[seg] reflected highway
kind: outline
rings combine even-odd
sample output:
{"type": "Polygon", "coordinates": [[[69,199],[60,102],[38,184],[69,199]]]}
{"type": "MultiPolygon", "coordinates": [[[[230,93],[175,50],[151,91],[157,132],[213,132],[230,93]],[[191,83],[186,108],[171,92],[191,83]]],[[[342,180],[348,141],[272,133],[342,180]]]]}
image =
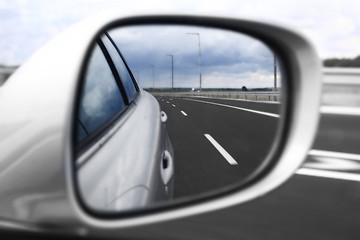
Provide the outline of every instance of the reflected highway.
{"type": "Polygon", "coordinates": [[[238,183],[253,172],[268,154],[273,143],[276,138],[275,136],[279,121],[279,104],[270,103],[262,103],[206,98],[178,98],[166,96],[156,96],[161,108],[167,115],[166,127],[174,149],[175,161],[175,175],[174,198],[192,195],[198,195],[203,192],[220,189],[231,184],[238,183]]]}

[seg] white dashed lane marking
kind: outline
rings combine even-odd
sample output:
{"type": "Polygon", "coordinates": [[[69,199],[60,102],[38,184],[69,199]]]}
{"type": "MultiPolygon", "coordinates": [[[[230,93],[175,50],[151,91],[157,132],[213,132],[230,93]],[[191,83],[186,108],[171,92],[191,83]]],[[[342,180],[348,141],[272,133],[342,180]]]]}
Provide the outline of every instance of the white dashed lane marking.
{"type": "Polygon", "coordinates": [[[213,138],[208,134],[204,134],[205,136],[210,142],[221,154],[229,163],[229,164],[234,165],[238,165],[238,164],[235,160],[220,144],[213,138]]]}
{"type": "Polygon", "coordinates": [[[185,116],[189,116],[183,111],[180,112],[185,116]]]}

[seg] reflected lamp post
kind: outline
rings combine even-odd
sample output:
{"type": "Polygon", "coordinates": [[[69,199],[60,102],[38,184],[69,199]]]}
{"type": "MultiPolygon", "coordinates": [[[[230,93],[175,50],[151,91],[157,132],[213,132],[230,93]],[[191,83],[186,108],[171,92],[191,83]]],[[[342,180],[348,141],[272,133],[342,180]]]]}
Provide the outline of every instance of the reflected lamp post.
{"type": "Polygon", "coordinates": [[[274,91],[277,91],[277,75],[276,60],[276,56],[274,53],[274,91]]]}
{"type": "Polygon", "coordinates": [[[152,64],[148,65],[152,67],[152,72],[153,86],[153,91],[155,87],[154,80],[154,65],[152,64]]]}
{"type": "Polygon", "coordinates": [[[171,85],[173,91],[174,89],[174,68],[173,59],[173,55],[172,54],[168,54],[165,56],[170,56],[172,60],[172,84],[171,85]]]}
{"type": "Polygon", "coordinates": [[[186,33],[189,35],[197,35],[198,37],[199,54],[199,68],[200,82],[200,86],[199,90],[200,92],[202,88],[202,84],[201,69],[201,54],[200,39],[200,33],[186,33]]]}

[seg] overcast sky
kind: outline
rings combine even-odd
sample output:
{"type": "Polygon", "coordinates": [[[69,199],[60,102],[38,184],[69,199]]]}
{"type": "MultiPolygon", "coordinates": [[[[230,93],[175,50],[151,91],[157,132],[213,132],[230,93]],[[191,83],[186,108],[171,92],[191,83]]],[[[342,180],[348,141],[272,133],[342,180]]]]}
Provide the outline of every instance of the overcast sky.
{"type": "Polygon", "coordinates": [[[119,13],[130,14],[154,12],[162,13],[177,12],[198,13],[216,15],[223,15],[231,17],[249,17],[264,21],[287,25],[304,33],[314,44],[321,58],[338,57],[354,57],[360,54],[360,19],[359,15],[360,5],[360,0],[304,0],[300,1],[278,0],[267,1],[263,0],[240,0],[228,1],[224,0],[218,1],[205,0],[201,1],[185,0],[172,1],[160,0],[133,0],[129,1],[115,0],[0,0],[0,64],[17,65],[28,59],[30,55],[57,34],[72,24],[101,11],[118,9],[119,13]]]}
{"type": "Polygon", "coordinates": [[[200,82],[199,71],[199,38],[195,33],[199,33],[201,46],[201,62],[202,88],[240,88],[244,85],[248,88],[273,87],[273,68],[274,56],[272,51],[263,43],[256,39],[243,34],[212,28],[172,25],[149,25],[147,26],[125,27],[112,30],[109,33],[121,51],[133,73],[142,87],[153,88],[166,88],[171,87],[172,75],[172,54],[174,67],[174,87],[184,87],[199,88],[200,82]],[[153,74],[152,64],[154,67],[154,83],[152,78],[153,74]]]}

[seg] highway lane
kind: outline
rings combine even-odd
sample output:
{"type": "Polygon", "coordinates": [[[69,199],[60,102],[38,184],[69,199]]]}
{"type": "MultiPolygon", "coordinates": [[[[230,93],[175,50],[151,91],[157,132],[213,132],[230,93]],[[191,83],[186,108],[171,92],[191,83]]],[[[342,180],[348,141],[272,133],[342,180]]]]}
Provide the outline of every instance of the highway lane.
{"type": "Polygon", "coordinates": [[[225,101],[217,101],[213,99],[207,99],[206,101],[189,98],[158,97],[161,108],[168,116],[166,127],[174,149],[175,161],[175,181],[174,194],[176,198],[218,190],[238,184],[250,176],[268,154],[276,137],[279,121],[279,117],[264,115],[264,113],[276,114],[279,110],[278,104],[264,104],[260,108],[258,104],[248,102],[242,106],[240,101],[230,105],[251,110],[261,110],[261,112],[251,112],[227,107],[229,102],[225,101]],[[230,163],[226,156],[230,157],[235,163],[230,163]],[[219,103],[221,106],[210,103],[219,103]]]}

